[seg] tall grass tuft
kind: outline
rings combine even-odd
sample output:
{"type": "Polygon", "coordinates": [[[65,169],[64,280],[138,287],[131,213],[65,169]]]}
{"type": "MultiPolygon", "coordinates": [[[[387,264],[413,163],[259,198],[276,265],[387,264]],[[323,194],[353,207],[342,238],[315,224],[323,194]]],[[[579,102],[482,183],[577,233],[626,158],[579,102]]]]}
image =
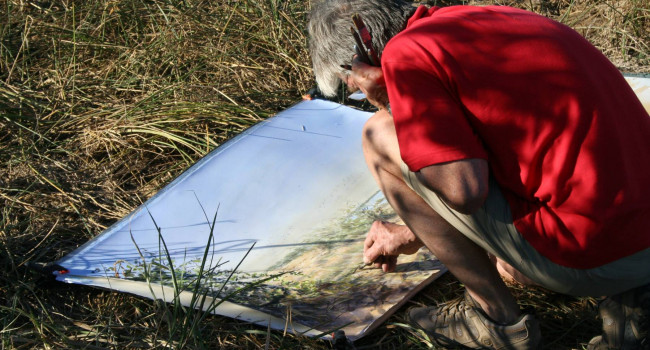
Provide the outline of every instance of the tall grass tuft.
{"type": "MultiPolygon", "coordinates": [[[[0,348],[159,348],[186,347],[228,348],[295,347],[328,348],[324,342],[281,334],[220,317],[200,315],[200,321],[184,331],[174,331],[165,316],[169,306],[117,293],[51,282],[24,267],[28,261],[55,261],[134,209],[196,160],[247,127],[292,104],[313,85],[304,28],[310,2],[293,0],[141,0],[53,1],[7,0],[0,2],[0,268],[0,348]]],[[[534,0],[456,1],[429,1],[438,5],[467,3],[516,5],[554,18],[577,29],[623,70],[650,73],[650,6],[646,0],[534,0]]],[[[543,310],[544,334],[555,340],[551,348],[579,348],[598,330],[589,301],[520,291],[522,300],[543,310]]],[[[399,326],[403,312],[397,314],[385,327],[359,342],[368,348],[427,348],[421,336],[399,326]]],[[[449,276],[417,297],[414,303],[433,303],[452,296],[460,286],[449,276]]]]}

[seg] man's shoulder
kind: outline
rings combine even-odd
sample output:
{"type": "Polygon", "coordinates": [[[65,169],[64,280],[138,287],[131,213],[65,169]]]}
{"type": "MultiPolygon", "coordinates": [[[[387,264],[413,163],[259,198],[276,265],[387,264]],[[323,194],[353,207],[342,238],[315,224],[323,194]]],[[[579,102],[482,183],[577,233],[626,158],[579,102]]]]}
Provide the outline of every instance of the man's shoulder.
{"type": "Polygon", "coordinates": [[[457,5],[448,7],[434,8],[430,9],[427,14],[414,17],[410,19],[406,28],[397,35],[406,36],[424,32],[430,32],[456,30],[460,30],[477,25],[485,27],[500,27],[510,22],[514,23],[523,21],[526,22],[540,22],[554,23],[555,21],[546,17],[531,11],[507,6],[493,5],[484,6],[464,5],[457,5]]]}

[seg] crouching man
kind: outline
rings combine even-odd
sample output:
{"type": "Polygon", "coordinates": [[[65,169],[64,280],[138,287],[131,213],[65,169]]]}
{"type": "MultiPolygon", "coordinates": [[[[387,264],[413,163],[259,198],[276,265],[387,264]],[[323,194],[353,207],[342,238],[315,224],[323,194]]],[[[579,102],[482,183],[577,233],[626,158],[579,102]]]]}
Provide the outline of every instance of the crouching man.
{"type": "Polygon", "coordinates": [[[500,349],[537,349],[542,339],[536,317],[522,312],[499,274],[561,293],[580,296],[608,296],[599,306],[604,332],[590,341],[589,349],[635,349],[649,346],[647,318],[650,308],[650,118],[618,70],[602,54],[572,29],[534,13],[511,8],[458,6],[443,8],[414,7],[408,2],[384,0],[332,0],[314,4],[309,24],[310,48],[316,80],[323,94],[332,95],[341,81],[362,90],[379,110],[365,125],[362,144],[368,166],[386,197],[407,226],[375,222],[366,237],[364,259],[389,272],[395,268],[398,255],[413,253],[423,245],[430,249],[467,288],[464,299],[443,305],[412,309],[408,316],[411,323],[425,331],[442,346],[500,349]],[[352,14],[360,14],[371,32],[381,59],[381,67],[372,67],[354,59],[354,42],[350,32],[352,14]],[[352,62],[351,72],[340,66],[352,62]]]}

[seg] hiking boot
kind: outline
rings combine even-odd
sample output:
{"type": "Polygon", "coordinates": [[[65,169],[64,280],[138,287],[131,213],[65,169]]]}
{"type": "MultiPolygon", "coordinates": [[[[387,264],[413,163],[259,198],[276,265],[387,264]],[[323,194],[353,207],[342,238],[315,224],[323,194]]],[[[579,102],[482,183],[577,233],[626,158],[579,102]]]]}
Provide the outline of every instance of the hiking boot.
{"type": "Polygon", "coordinates": [[[539,324],[535,317],[530,314],[522,314],[517,321],[509,325],[502,325],[489,318],[474,299],[466,291],[463,297],[435,307],[427,307],[413,308],[408,312],[407,321],[412,325],[425,331],[434,342],[443,347],[464,347],[476,349],[539,349],[541,342],[541,334],[539,324]]]}
{"type": "Polygon", "coordinates": [[[599,314],[603,322],[603,334],[595,337],[589,342],[587,349],[592,350],[621,349],[621,350],[642,349],[650,349],[650,340],[648,338],[650,323],[650,284],[635,288],[622,293],[607,297],[599,303],[599,314]]]}

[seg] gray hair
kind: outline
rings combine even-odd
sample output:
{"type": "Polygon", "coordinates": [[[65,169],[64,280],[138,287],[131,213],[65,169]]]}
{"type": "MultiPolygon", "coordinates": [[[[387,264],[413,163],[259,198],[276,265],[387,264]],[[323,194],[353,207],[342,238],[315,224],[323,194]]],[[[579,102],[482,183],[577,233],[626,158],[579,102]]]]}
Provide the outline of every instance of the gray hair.
{"type": "Polygon", "coordinates": [[[373,37],[373,44],[380,59],[387,42],[394,36],[405,28],[407,20],[413,13],[415,9],[411,2],[400,0],[325,0],[313,5],[308,26],[308,30],[310,38],[309,47],[316,81],[322,93],[326,96],[334,96],[340,83],[339,74],[345,71],[339,65],[349,63],[354,53],[354,39],[349,29],[353,26],[352,17],[355,13],[360,15],[373,37]]]}

